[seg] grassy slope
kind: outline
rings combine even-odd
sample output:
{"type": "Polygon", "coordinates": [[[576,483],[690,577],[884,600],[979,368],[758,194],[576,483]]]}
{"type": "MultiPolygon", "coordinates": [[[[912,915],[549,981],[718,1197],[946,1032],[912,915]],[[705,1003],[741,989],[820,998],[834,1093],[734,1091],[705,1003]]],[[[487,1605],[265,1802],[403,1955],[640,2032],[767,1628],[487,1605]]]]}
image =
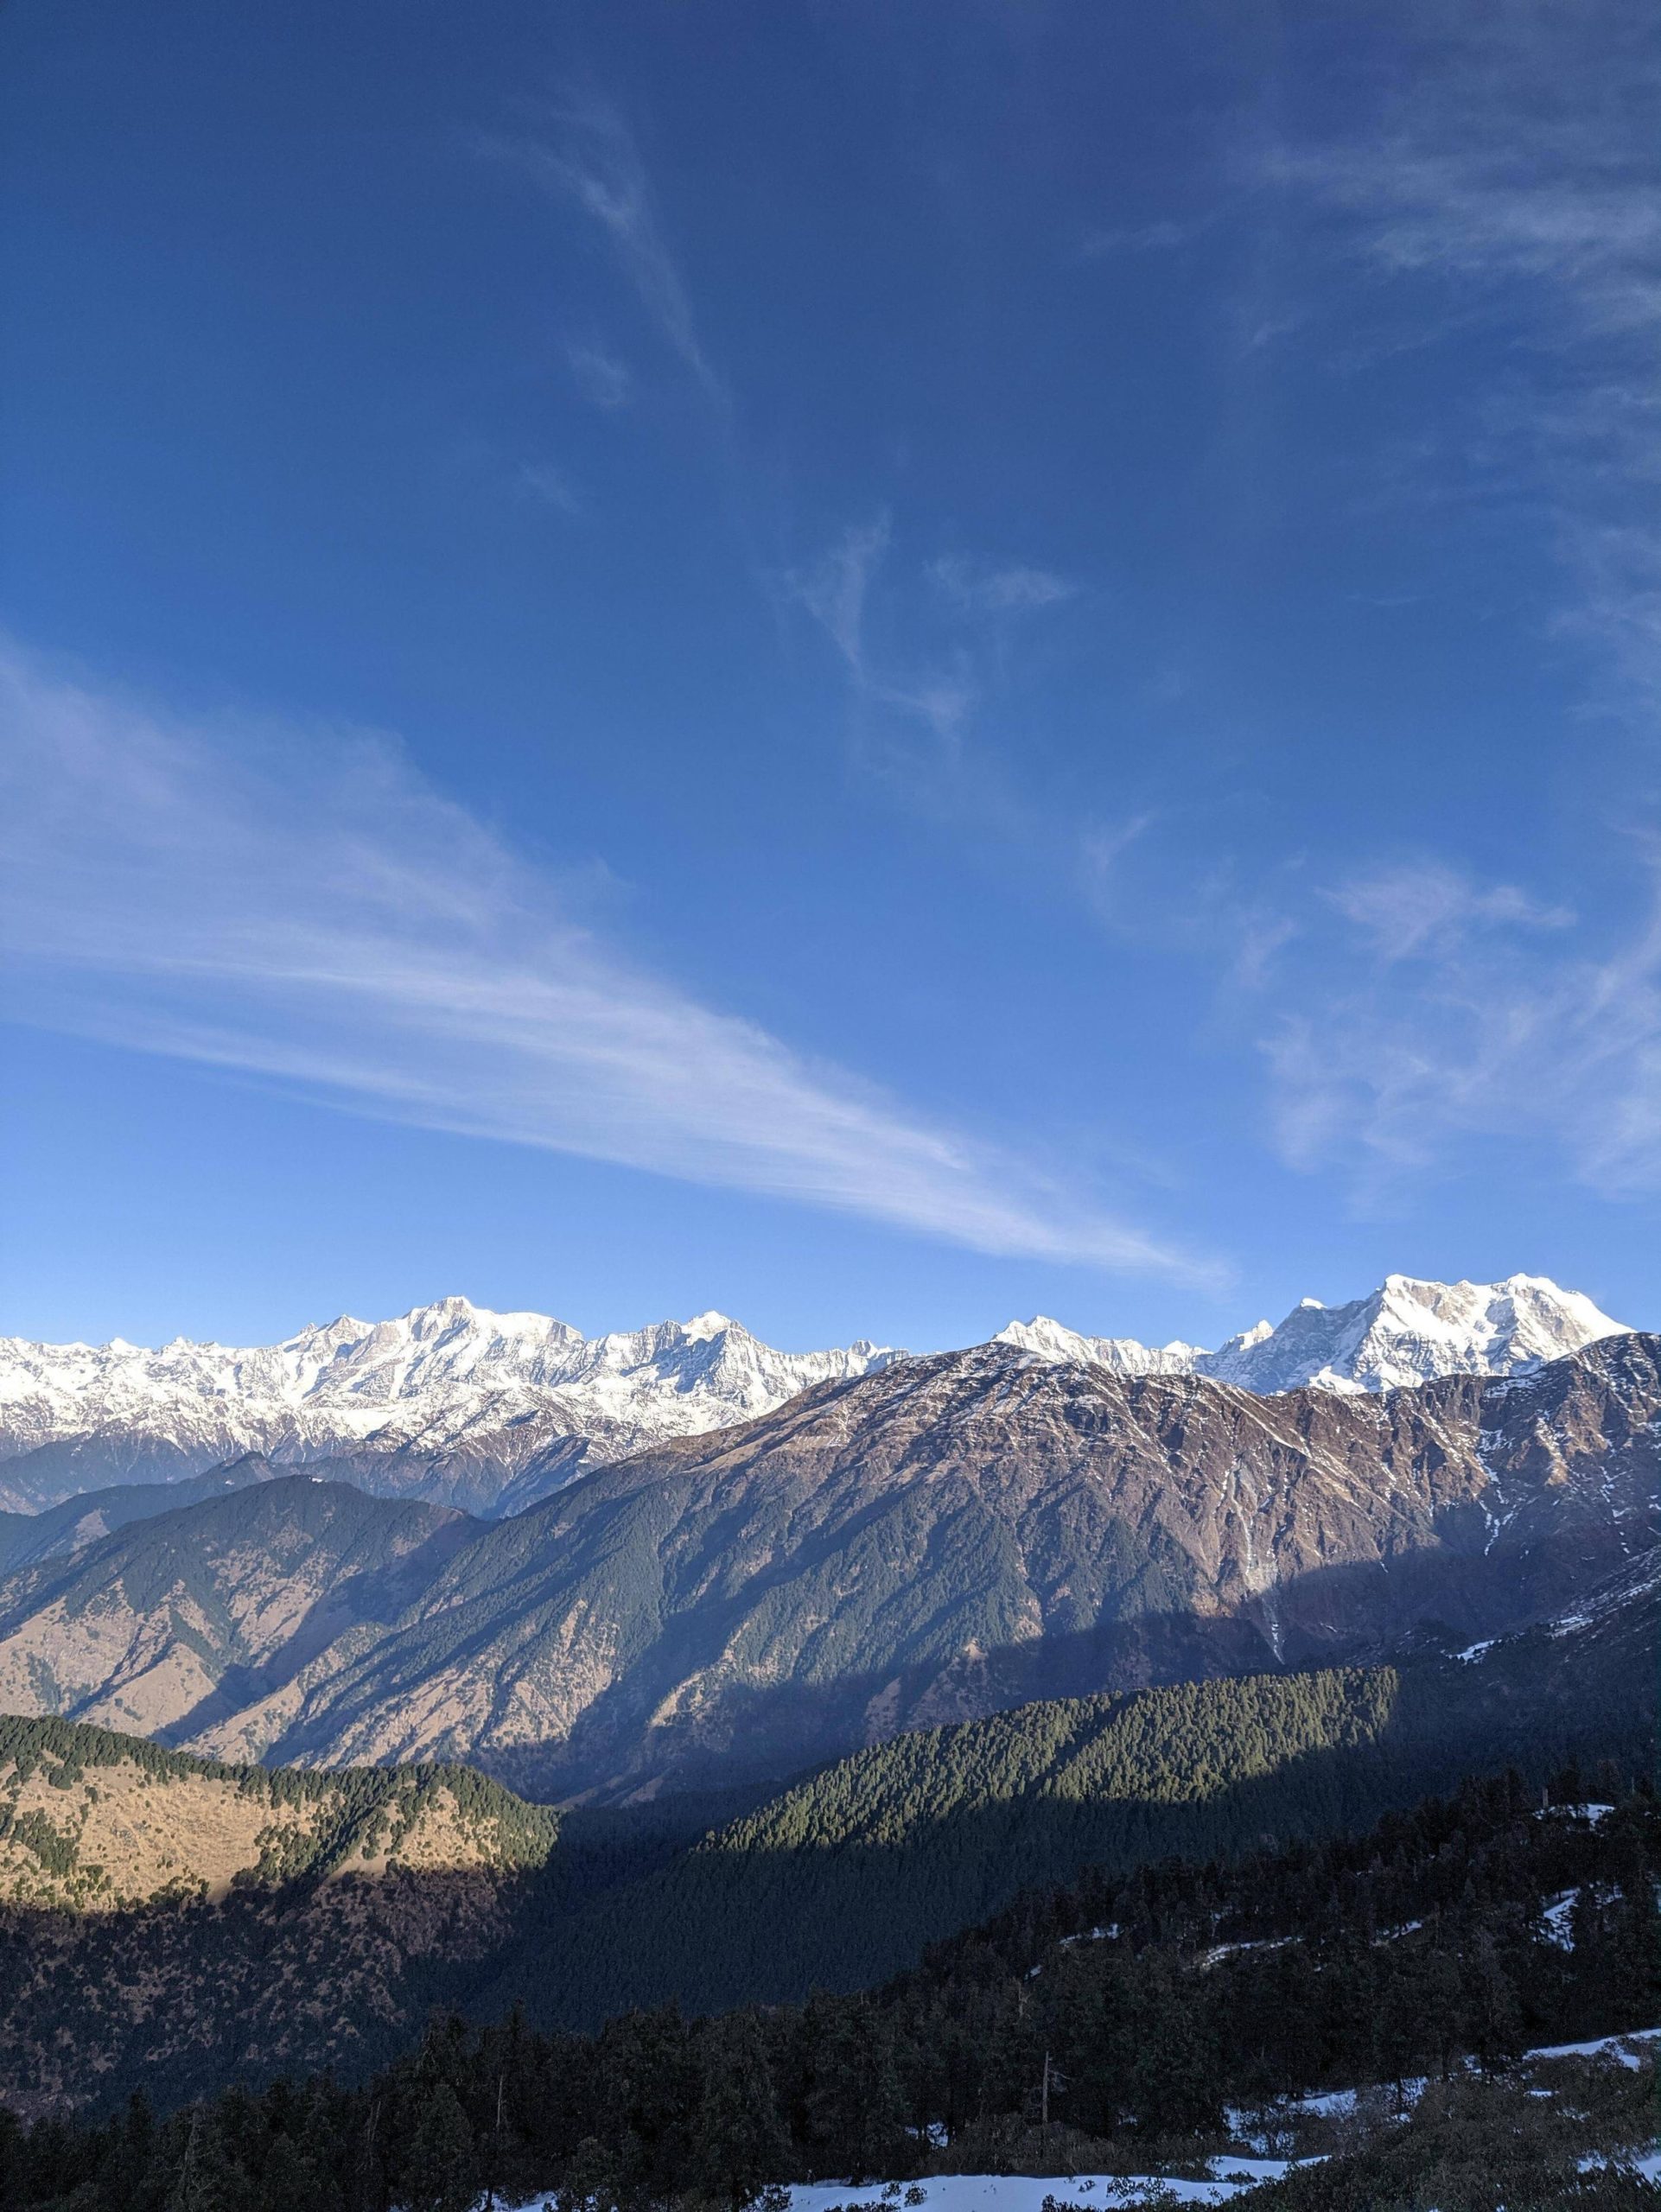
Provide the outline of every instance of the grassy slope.
{"type": "Polygon", "coordinates": [[[0,1716],[0,1904],[108,1911],[168,1897],[182,1900],[353,1869],[363,1872],[474,1866],[518,1872],[543,1865],[554,1845],[558,1818],[550,1808],[531,1805],[466,1768],[432,1766],[326,1773],[225,1765],[100,1728],[54,1719],[0,1716]]]}

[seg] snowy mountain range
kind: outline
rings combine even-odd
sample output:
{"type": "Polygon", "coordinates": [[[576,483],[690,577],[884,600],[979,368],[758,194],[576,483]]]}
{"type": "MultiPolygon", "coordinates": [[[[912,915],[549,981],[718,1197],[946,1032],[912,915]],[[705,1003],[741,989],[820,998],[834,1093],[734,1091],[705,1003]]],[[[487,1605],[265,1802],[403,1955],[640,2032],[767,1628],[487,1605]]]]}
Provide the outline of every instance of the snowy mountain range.
{"type": "Polygon", "coordinates": [[[1266,1395],[1310,1386],[1343,1392],[1385,1391],[1457,1373],[1505,1375],[1523,1372],[1626,1329],[1581,1294],[1564,1290],[1546,1277],[1516,1274],[1493,1284],[1440,1283],[1392,1274],[1368,1296],[1333,1308],[1307,1298],[1276,1327],[1265,1319],[1212,1351],[1180,1341],[1153,1348],[1132,1339],[1090,1338],[1043,1317],[1007,1325],[998,1339],[1055,1362],[1098,1366],[1121,1375],[1196,1373],[1266,1395]]]}
{"type": "MultiPolygon", "coordinates": [[[[769,1413],[813,1384],[861,1376],[906,1356],[869,1342],[803,1354],[778,1352],[719,1313],[594,1338],[538,1313],[497,1313],[453,1297],[373,1325],[344,1317],[270,1346],[240,1349],[182,1340],[150,1351],[117,1339],[99,1347],[0,1339],[0,1507],[32,1511],[108,1484],[177,1480],[251,1452],[288,1465],[331,1460],[350,1478],[379,1492],[425,1497],[490,1514],[518,1509],[589,1469],[673,1438],[719,1429],[769,1413]]],[[[1540,1277],[1517,1275],[1494,1285],[1439,1284],[1394,1274],[1368,1297],[1333,1308],[1307,1300],[1275,1328],[1264,1320],[1215,1350],[1086,1337],[1046,1319],[1009,1325],[997,1338],[1044,1361],[1100,1367],[1120,1375],[1196,1373],[1268,1395],[1309,1384],[1340,1392],[1379,1391],[1453,1373],[1513,1374],[1622,1330],[1588,1299],[1540,1277]]]]}
{"type": "Polygon", "coordinates": [[[768,1412],[813,1383],[862,1375],[899,1356],[869,1343],[802,1355],[777,1351],[719,1313],[594,1338],[538,1313],[497,1313],[452,1297],[378,1324],[343,1317],[268,1347],[233,1348],[181,1339],[155,1351],[126,1344],[53,1345],[0,1338],[0,1503],[31,1507],[111,1482],[176,1479],[251,1451],[289,1464],[346,1458],[372,1489],[434,1491],[473,1510],[500,1510],[513,1478],[554,1452],[553,1488],[586,1459],[598,1465],[669,1438],[718,1428],[768,1412]]]}

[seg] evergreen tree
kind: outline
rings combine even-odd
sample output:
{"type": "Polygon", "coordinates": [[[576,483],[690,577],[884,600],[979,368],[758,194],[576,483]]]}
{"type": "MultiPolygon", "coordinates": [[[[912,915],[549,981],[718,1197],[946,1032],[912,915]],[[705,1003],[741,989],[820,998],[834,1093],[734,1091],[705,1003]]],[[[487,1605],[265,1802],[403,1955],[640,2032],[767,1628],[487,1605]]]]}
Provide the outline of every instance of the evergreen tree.
{"type": "Polygon", "coordinates": [[[1138,2132],[1153,2136],[1216,2132],[1224,2123],[1217,2066],[1204,2005],[1193,1987],[1180,1988],[1168,1957],[1156,1952],[1139,1963],[1131,1990],[1127,2021],[1131,2049],[1124,2080],[1138,2132]]]}
{"type": "Polygon", "coordinates": [[[1515,1986],[1502,1962],[1499,1943],[1491,1927],[1480,1925],[1470,1941],[1465,1967],[1465,2032],[1471,2050],[1486,2067],[1512,2056],[1522,2048],[1521,2011],[1515,1986]]]}
{"type": "Polygon", "coordinates": [[[760,2024],[754,2014],[743,2013],[711,2022],[702,2037],[702,2092],[693,2133],[690,2171],[698,2193],[733,2212],[751,2202],[765,2184],[788,2169],[791,2148],[780,2120],[770,2065],[760,2024]]]}
{"type": "Polygon", "coordinates": [[[402,2195],[410,2212],[468,2212],[478,2187],[477,2165],[472,2130],[456,2094],[447,2081],[431,2085],[417,2105],[404,2172],[402,2195]]]}

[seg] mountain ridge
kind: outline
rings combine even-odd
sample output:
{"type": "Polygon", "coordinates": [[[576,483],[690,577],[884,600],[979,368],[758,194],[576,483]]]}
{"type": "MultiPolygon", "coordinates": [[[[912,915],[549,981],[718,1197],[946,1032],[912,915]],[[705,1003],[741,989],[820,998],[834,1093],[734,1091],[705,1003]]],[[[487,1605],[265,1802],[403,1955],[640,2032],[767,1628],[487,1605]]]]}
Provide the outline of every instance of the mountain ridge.
{"type": "Polygon", "coordinates": [[[1202,1376],[1119,1377],[990,1344],[816,1388],[741,1429],[676,1442],[590,1474],[516,1518],[488,1523],[439,1568],[398,1621],[364,1629],[187,1740],[219,1756],[307,1764],[468,1757],[514,1787],[568,1799],[620,1797],[768,1776],[894,1734],[1041,1698],[1378,1656],[1429,1628],[1472,1642],[1566,1606],[1651,1541],[1661,1477],[1661,1338],[1627,1334],[1517,1378],[1458,1376],[1375,1397],[1307,1390],[1266,1399],[1202,1376]]]}
{"type": "MultiPolygon", "coordinates": [[[[592,1338],[538,1313],[498,1313],[453,1297],[377,1324],[342,1317],[268,1347],[239,1348],[179,1339],[155,1351],[126,1344],[54,1345],[0,1338],[0,1507],[37,1511],[110,1485],[192,1478],[251,1452],[296,1466],[330,1460],[335,1472],[378,1494],[421,1497],[493,1516],[520,1510],[586,1471],[684,1435],[709,1433],[767,1414],[813,1385],[875,1373],[908,1355],[865,1340],[817,1353],[779,1353],[721,1313],[592,1338]]],[[[1346,1393],[1408,1386],[1444,1373],[1517,1373],[1624,1329],[1583,1296],[1536,1275],[1447,1285],[1394,1274],[1366,1297],[1332,1309],[1307,1299],[1276,1327],[1262,1321],[1212,1351],[1180,1340],[1161,1347],[1083,1335],[1049,1319],[1009,1324],[996,1338],[1041,1357],[1130,1375],[1196,1373],[1270,1395],[1306,1385],[1346,1393]]]]}
{"type": "Polygon", "coordinates": [[[422,1495],[474,1510],[507,1510],[531,1501],[514,1484],[533,1459],[551,1488],[587,1461],[618,1459],[665,1437],[712,1428],[769,1410],[817,1381],[869,1371],[897,1356],[869,1342],[806,1354],[780,1353],[719,1313],[591,1338],[552,1318],[529,1313],[499,1313],[451,1297],[378,1324],[342,1317],[268,1347],[237,1348],[179,1339],[154,1351],[117,1339],[99,1347],[0,1339],[0,1503],[37,1509],[111,1483],[196,1474],[251,1451],[297,1465],[328,1459],[348,1462],[360,1484],[392,1495],[422,1495]]]}
{"type": "Polygon", "coordinates": [[[1334,1308],[1307,1297],[1276,1325],[1264,1319],[1212,1351],[1180,1340],[1155,1348],[1135,1340],[1088,1338],[1045,1317],[1009,1324],[997,1338],[1042,1357],[1098,1365],[1123,1375],[1195,1373],[1268,1395],[1310,1386],[1348,1393],[1410,1387],[1444,1374],[1519,1374],[1608,1336],[1631,1332],[1580,1293],[1563,1290],[1549,1278],[1518,1274],[1491,1284],[1437,1282],[1393,1273],[1371,1294],[1334,1308]]]}

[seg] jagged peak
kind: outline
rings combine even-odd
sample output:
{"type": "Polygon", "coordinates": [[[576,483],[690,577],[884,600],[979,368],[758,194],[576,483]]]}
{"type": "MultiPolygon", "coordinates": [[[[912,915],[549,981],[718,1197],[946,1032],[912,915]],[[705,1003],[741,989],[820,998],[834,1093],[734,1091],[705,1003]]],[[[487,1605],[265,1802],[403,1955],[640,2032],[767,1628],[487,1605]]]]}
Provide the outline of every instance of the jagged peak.
{"type": "Polygon", "coordinates": [[[1342,1391],[1385,1389],[1454,1372],[1522,1373],[1546,1360],[1626,1331],[1582,1294],[1564,1289],[1547,1276],[1518,1274],[1487,1285],[1462,1279],[1453,1285],[1392,1272],[1373,1292],[1334,1307],[1307,1296],[1276,1326],[1264,1319],[1211,1352],[1178,1342],[1156,1349],[1130,1340],[1089,1338],[1046,1316],[1007,1325],[994,1341],[1014,1344],[1037,1357],[1101,1366],[1120,1373],[1190,1370],[1265,1395],[1309,1385],[1342,1391]]]}

